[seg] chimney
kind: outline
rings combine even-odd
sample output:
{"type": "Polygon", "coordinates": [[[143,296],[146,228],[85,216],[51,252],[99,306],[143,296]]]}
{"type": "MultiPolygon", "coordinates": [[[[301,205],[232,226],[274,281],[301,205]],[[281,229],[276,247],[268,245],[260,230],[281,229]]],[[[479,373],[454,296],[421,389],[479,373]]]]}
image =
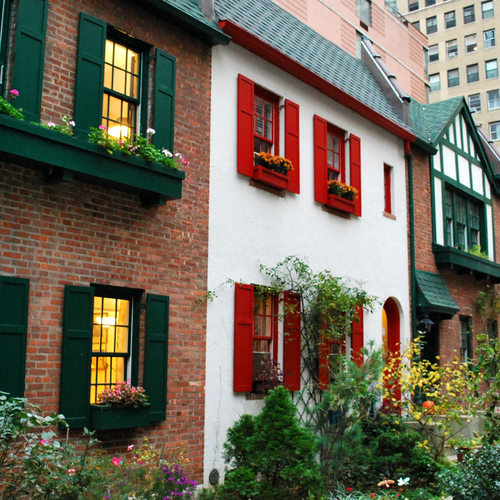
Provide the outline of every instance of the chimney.
{"type": "Polygon", "coordinates": [[[197,0],[198,5],[200,9],[206,18],[212,21],[215,21],[215,17],[214,0],[197,0]]]}

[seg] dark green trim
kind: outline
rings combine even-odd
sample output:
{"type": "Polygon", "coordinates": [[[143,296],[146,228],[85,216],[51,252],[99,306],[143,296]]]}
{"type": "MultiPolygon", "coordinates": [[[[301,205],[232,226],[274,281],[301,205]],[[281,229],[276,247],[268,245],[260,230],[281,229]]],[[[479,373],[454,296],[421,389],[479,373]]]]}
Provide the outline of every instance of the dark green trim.
{"type": "Polygon", "coordinates": [[[3,15],[0,9],[0,96],[4,98],[5,82],[7,71],[7,55],[8,51],[7,49],[11,24],[11,0],[4,0],[3,5],[3,15]]]}
{"type": "Polygon", "coordinates": [[[222,31],[215,22],[203,21],[192,16],[175,6],[170,4],[165,0],[144,0],[143,4],[148,4],[156,8],[159,13],[163,14],[166,19],[172,21],[171,16],[175,17],[179,24],[185,29],[187,28],[189,32],[213,46],[221,44],[228,45],[231,38],[222,31]]]}
{"type": "Polygon", "coordinates": [[[0,114],[0,151],[4,153],[2,160],[7,160],[26,167],[42,171],[48,179],[62,180],[63,172],[69,172],[74,179],[140,195],[143,205],[159,205],[171,200],[182,198],[182,183],[185,176],[184,172],[115,151],[111,156],[100,146],[6,116],[0,114]]]}
{"type": "MultiPolygon", "coordinates": [[[[482,195],[473,189],[446,175],[444,172],[433,169],[433,176],[438,177],[442,180],[443,183],[447,184],[457,190],[461,191],[469,196],[474,198],[489,205],[493,205],[492,198],[487,198],[485,193],[482,195]]],[[[486,191],[483,186],[484,193],[486,191]]],[[[491,183],[490,185],[490,192],[491,190],[491,183]]],[[[472,178],[471,181],[472,184],[472,178]]]]}
{"type": "Polygon", "coordinates": [[[444,280],[437,274],[416,270],[416,275],[417,291],[415,300],[416,304],[417,313],[423,316],[427,316],[431,313],[438,313],[442,315],[442,319],[450,319],[460,310],[452,297],[444,280]]]}
{"type": "Polygon", "coordinates": [[[438,146],[434,146],[427,142],[417,137],[416,142],[415,140],[414,145],[426,152],[431,154],[432,155],[437,154],[435,153],[439,151],[438,146]]]}
{"type": "Polygon", "coordinates": [[[479,279],[491,280],[494,283],[500,283],[500,265],[494,262],[475,256],[464,251],[449,247],[433,244],[433,249],[436,265],[440,268],[449,268],[456,269],[460,272],[472,272],[479,279]]]}
{"type": "MultiPolygon", "coordinates": [[[[439,144],[444,145],[466,159],[471,163],[473,163],[480,167],[484,170],[484,165],[477,159],[459,147],[458,147],[446,139],[443,139],[439,144]]],[[[458,168],[458,159],[457,161],[457,170],[458,168]]],[[[458,177],[458,169],[457,171],[457,179],[458,177]]]]}
{"type": "Polygon", "coordinates": [[[90,405],[90,428],[94,430],[106,430],[128,428],[149,426],[150,420],[151,405],[148,403],[143,407],[139,407],[118,405],[114,406],[108,405],[90,405]]]}
{"type": "Polygon", "coordinates": [[[412,321],[411,326],[412,336],[412,340],[418,337],[418,332],[417,313],[415,303],[414,303],[416,295],[416,267],[415,244],[415,232],[414,209],[414,200],[413,167],[413,157],[411,154],[407,156],[408,163],[409,195],[409,207],[410,239],[410,274],[411,296],[411,301],[412,305],[411,312],[412,321]]]}

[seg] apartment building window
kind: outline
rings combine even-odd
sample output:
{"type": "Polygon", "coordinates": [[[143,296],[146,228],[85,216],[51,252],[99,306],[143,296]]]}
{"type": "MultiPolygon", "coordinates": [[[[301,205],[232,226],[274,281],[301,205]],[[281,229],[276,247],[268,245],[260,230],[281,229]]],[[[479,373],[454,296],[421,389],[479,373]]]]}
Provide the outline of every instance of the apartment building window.
{"type": "Polygon", "coordinates": [[[437,32],[437,20],[436,16],[432,16],[434,17],[427,18],[426,21],[426,31],[428,35],[432,34],[437,32]]]}
{"type": "Polygon", "coordinates": [[[416,28],[416,29],[420,31],[420,21],[416,21],[411,24],[416,28]]]}
{"type": "Polygon", "coordinates": [[[468,54],[477,51],[477,38],[476,34],[474,34],[465,37],[465,45],[466,53],[468,54]]]}
{"type": "Polygon", "coordinates": [[[495,29],[491,29],[491,30],[484,31],[484,49],[487,49],[495,47],[496,45],[495,29]]]}
{"type": "Polygon", "coordinates": [[[473,94],[468,97],[468,101],[469,107],[471,111],[477,113],[481,112],[481,101],[480,94],[473,94]]]}
{"type": "Polygon", "coordinates": [[[488,110],[492,110],[500,108],[500,92],[498,89],[490,91],[487,92],[488,102],[488,110]]]}
{"type": "Polygon", "coordinates": [[[440,86],[440,74],[438,73],[439,74],[434,74],[429,76],[430,88],[430,92],[432,92],[439,91],[441,87],[440,86]]]}
{"type": "Polygon", "coordinates": [[[488,0],[490,1],[482,2],[481,6],[482,8],[482,19],[486,19],[490,18],[494,16],[494,7],[493,0],[488,0]]]}
{"type": "Polygon", "coordinates": [[[409,0],[408,4],[408,8],[410,12],[415,11],[419,9],[419,4],[418,0],[409,0]]]}
{"type": "Polygon", "coordinates": [[[436,0],[426,0],[425,5],[426,3],[426,7],[432,6],[436,4],[436,0]]]}
{"type": "Polygon", "coordinates": [[[464,25],[470,23],[475,22],[475,9],[473,4],[472,6],[464,7],[463,12],[464,21],[464,25]]]}
{"type": "Polygon", "coordinates": [[[479,68],[478,64],[475,64],[467,66],[467,83],[473,83],[479,81],[479,68]]]}
{"type": "Polygon", "coordinates": [[[452,12],[445,13],[445,29],[448,29],[456,27],[456,16],[455,11],[450,11],[452,12]]]}
{"type": "Polygon", "coordinates": [[[490,139],[491,141],[495,141],[500,140],[500,122],[493,122],[489,124],[489,133],[490,139]]]}
{"type": "Polygon", "coordinates": [[[371,0],[356,0],[356,14],[366,25],[371,25],[371,0]]]}
{"type": "Polygon", "coordinates": [[[459,78],[459,72],[458,67],[457,69],[453,69],[448,71],[447,75],[448,81],[448,88],[459,86],[460,83],[459,78]]]}
{"type": "Polygon", "coordinates": [[[451,58],[459,56],[458,55],[458,46],[457,39],[455,39],[446,42],[446,52],[447,58],[451,58]]]}
{"type": "Polygon", "coordinates": [[[496,59],[494,60],[486,61],[485,65],[486,71],[486,79],[490,79],[493,78],[498,77],[498,63],[496,59]]]}
{"type": "Polygon", "coordinates": [[[428,59],[430,63],[434,62],[439,61],[439,48],[437,44],[429,47],[428,55],[428,59]]]}

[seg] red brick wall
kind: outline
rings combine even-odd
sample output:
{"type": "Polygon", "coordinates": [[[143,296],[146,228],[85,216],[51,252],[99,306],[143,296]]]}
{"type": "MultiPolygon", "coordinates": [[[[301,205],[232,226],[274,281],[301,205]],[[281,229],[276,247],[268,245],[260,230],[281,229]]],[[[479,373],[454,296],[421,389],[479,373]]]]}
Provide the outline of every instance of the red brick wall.
{"type": "MultiPolygon", "coordinates": [[[[455,270],[440,269],[436,267],[432,246],[433,221],[431,203],[431,185],[429,155],[421,150],[414,147],[412,149],[413,159],[415,232],[416,269],[439,274],[445,281],[452,297],[460,309],[453,319],[441,321],[439,335],[439,346],[441,358],[443,362],[451,361],[460,354],[460,315],[471,316],[473,320],[473,350],[476,346],[475,335],[480,332],[483,326],[480,319],[475,311],[474,302],[478,295],[479,291],[484,291],[490,282],[486,280],[478,280],[471,274],[460,274],[455,270]]],[[[495,198],[496,226],[496,235],[500,235],[500,210],[499,200],[495,198]]],[[[498,253],[499,242],[497,237],[496,245],[498,253]]]]}
{"type": "MultiPolygon", "coordinates": [[[[30,278],[30,291],[26,396],[47,411],[58,411],[61,352],[63,289],[66,284],[88,285],[94,283],[143,288],[148,293],[169,295],[171,300],[167,420],[138,433],[113,433],[105,438],[110,446],[126,446],[147,436],[153,444],[165,443],[167,447],[185,448],[191,477],[200,481],[202,477],[204,417],[205,343],[206,310],[196,302],[206,291],[208,240],[208,205],[211,57],[211,48],[174,24],[138,6],[140,2],[50,0],[49,8],[42,115],[42,120],[60,122],[63,115],[72,116],[78,18],[80,10],[104,20],[109,24],[168,52],[177,58],[175,149],[189,159],[182,199],[158,208],[142,208],[137,196],[76,182],[54,185],[43,185],[39,172],[0,161],[0,274],[30,278]]],[[[144,326],[144,312],[141,313],[141,331],[144,326]]]]}

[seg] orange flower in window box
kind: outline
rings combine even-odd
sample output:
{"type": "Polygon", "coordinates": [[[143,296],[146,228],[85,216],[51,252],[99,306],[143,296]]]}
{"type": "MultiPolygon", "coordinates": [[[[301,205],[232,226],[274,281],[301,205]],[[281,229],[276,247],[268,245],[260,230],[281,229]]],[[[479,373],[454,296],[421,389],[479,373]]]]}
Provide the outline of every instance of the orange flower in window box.
{"type": "Polygon", "coordinates": [[[286,174],[293,169],[292,163],[288,159],[276,155],[272,155],[268,153],[262,152],[256,155],[254,173],[253,179],[262,183],[278,189],[287,189],[289,181],[286,174]]]}
{"type": "Polygon", "coordinates": [[[358,196],[358,190],[351,186],[337,180],[331,180],[327,182],[328,190],[328,206],[347,213],[354,213],[355,201],[358,196]]]}

